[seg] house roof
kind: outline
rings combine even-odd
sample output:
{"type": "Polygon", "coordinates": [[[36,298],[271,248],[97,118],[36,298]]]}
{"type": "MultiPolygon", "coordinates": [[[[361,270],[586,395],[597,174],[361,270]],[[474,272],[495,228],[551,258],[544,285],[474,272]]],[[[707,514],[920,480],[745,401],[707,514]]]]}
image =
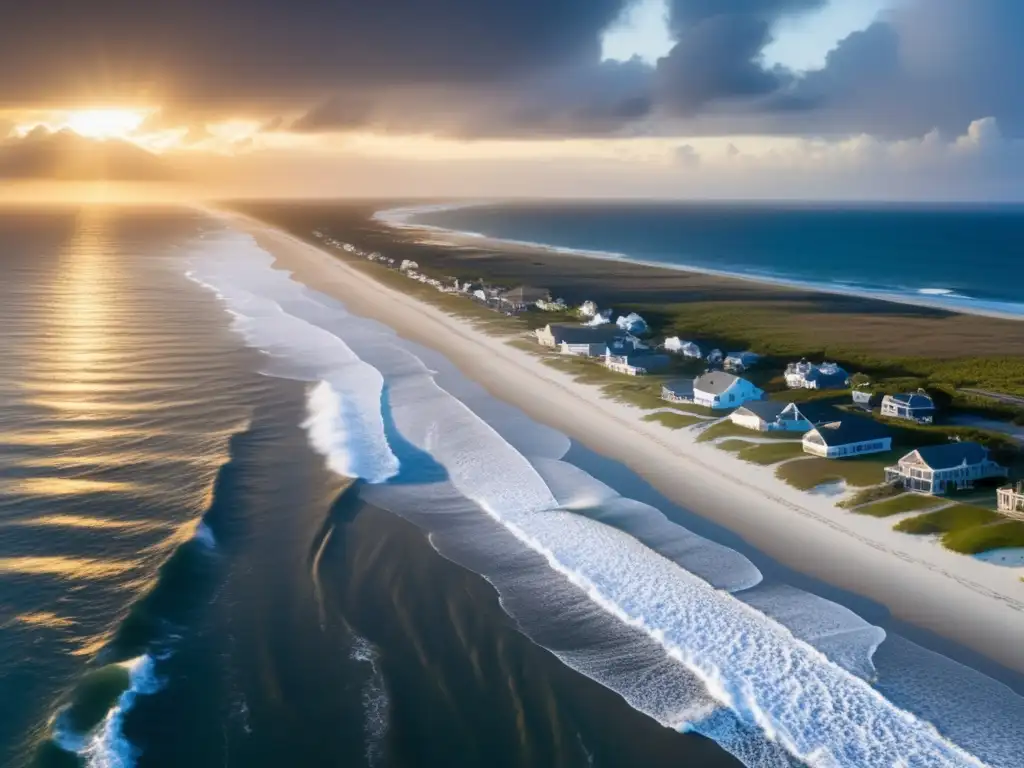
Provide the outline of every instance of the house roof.
{"type": "Polygon", "coordinates": [[[919,448],[916,452],[922,461],[930,468],[934,470],[948,469],[959,466],[965,463],[971,465],[980,463],[988,457],[988,452],[985,447],[975,442],[963,441],[919,448]]]}
{"type": "Polygon", "coordinates": [[[651,368],[668,365],[669,359],[667,355],[658,354],[646,349],[628,350],[623,354],[619,354],[611,353],[616,357],[625,359],[626,364],[638,367],[651,368]]]}
{"type": "Polygon", "coordinates": [[[710,394],[717,395],[724,393],[741,378],[726,372],[718,371],[714,371],[703,374],[694,381],[694,389],[710,394]]]}
{"type": "Polygon", "coordinates": [[[531,304],[539,300],[545,299],[550,295],[548,290],[546,289],[523,285],[510,290],[502,294],[501,298],[514,303],[531,304]]]}
{"type": "Polygon", "coordinates": [[[790,404],[785,402],[768,400],[747,402],[737,410],[737,413],[746,411],[762,419],[767,422],[775,421],[790,404]]]}
{"type": "Polygon", "coordinates": [[[902,393],[887,396],[897,402],[908,406],[913,409],[935,409],[934,402],[931,397],[923,393],[902,393]]]}
{"type": "Polygon", "coordinates": [[[588,326],[568,324],[551,324],[549,328],[556,343],[585,344],[607,342],[624,335],[624,331],[613,324],[605,324],[597,326],[588,326]]]}
{"type": "Polygon", "coordinates": [[[810,431],[819,435],[826,446],[831,447],[881,439],[889,436],[888,430],[870,419],[845,416],[841,420],[821,425],[810,431]]]}
{"type": "Polygon", "coordinates": [[[694,379],[674,379],[663,383],[663,390],[665,390],[680,395],[692,395],[694,387],[694,379]]]}

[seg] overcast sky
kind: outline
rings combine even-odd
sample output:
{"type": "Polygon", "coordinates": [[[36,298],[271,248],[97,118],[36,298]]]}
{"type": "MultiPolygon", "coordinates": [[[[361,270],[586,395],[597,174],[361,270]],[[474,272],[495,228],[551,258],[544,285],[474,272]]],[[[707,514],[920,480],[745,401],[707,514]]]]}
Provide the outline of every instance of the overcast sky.
{"type": "Polygon", "coordinates": [[[180,166],[219,192],[312,195],[520,195],[1021,200],[1024,165],[1023,0],[419,0],[300,2],[293,0],[182,0],[157,5],[108,0],[54,2],[24,3],[5,9],[0,35],[0,135],[11,145],[66,126],[87,134],[128,139],[180,166]]]}

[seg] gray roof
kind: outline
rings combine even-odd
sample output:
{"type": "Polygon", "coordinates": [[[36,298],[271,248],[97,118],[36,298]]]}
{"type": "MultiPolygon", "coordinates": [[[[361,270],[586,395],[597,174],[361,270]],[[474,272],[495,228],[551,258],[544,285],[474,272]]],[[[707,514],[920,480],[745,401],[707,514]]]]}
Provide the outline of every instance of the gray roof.
{"type": "Polygon", "coordinates": [[[917,453],[924,462],[933,470],[947,469],[959,466],[965,462],[970,465],[983,462],[988,456],[988,450],[983,446],[974,442],[965,441],[925,447],[918,449],[917,453]]]}
{"type": "Polygon", "coordinates": [[[714,371],[703,374],[694,381],[694,388],[711,394],[718,395],[723,393],[729,389],[740,377],[721,371],[714,371]]]}
{"type": "Polygon", "coordinates": [[[913,409],[935,409],[934,402],[931,397],[923,393],[902,393],[889,396],[891,399],[908,406],[913,409]]]}
{"type": "Polygon", "coordinates": [[[693,392],[694,384],[694,379],[674,379],[663,383],[663,390],[679,395],[691,396],[693,392]]]}
{"type": "Polygon", "coordinates": [[[572,344],[589,344],[607,342],[625,335],[624,331],[613,324],[605,324],[597,326],[588,326],[569,324],[553,324],[549,326],[556,344],[565,342],[572,344]]]}
{"type": "Polygon", "coordinates": [[[820,436],[825,445],[832,447],[868,441],[881,439],[889,436],[888,430],[870,419],[846,416],[839,421],[820,425],[815,430],[820,436]]]}
{"type": "Polygon", "coordinates": [[[742,411],[746,410],[767,422],[775,421],[790,404],[786,402],[767,400],[747,402],[737,410],[742,411]]]}
{"type": "Polygon", "coordinates": [[[627,365],[649,369],[666,366],[669,362],[669,357],[666,355],[654,353],[649,350],[631,350],[621,354],[612,353],[615,357],[625,358],[627,365]]]}

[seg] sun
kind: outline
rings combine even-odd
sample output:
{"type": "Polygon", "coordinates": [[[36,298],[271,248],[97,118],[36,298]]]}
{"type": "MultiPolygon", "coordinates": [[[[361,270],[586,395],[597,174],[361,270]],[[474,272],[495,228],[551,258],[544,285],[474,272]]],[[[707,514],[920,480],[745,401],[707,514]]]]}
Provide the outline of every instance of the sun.
{"type": "Polygon", "coordinates": [[[141,126],[147,115],[146,111],[120,108],[93,108],[89,109],[74,110],[67,113],[64,123],[65,127],[84,137],[96,139],[126,138],[141,126]]]}

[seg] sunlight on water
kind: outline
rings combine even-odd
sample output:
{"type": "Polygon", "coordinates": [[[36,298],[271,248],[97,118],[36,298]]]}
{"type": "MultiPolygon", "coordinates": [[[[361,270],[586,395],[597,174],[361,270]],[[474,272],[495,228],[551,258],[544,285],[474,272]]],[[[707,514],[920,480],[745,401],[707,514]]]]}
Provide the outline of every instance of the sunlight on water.
{"type": "Polygon", "coordinates": [[[30,518],[0,521],[0,527],[56,527],[101,530],[125,530],[138,531],[159,530],[167,527],[167,524],[154,521],[139,521],[121,520],[66,514],[55,514],[30,518]]]}
{"type": "Polygon", "coordinates": [[[144,485],[137,483],[51,477],[38,477],[7,481],[0,481],[0,495],[15,494],[26,496],[65,496],[92,493],[138,493],[146,490],[144,485]]]}
{"type": "Polygon", "coordinates": [[[41,575],[57,576],[65,579],[88,580],[115,577],[139,567],[141,562],[132,560],[106,560],[57,556],[27,557],[18,557],[0,558],[0,574],[41,575]]]}

